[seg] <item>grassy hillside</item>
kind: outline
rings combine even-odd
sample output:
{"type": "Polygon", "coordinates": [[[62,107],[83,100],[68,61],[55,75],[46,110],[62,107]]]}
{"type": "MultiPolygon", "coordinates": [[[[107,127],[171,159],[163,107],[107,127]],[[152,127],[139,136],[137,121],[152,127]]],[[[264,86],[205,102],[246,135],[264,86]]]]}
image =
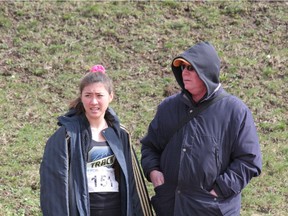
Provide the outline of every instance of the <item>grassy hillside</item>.
{"type": "MultiPolygon", "coordinates": [[[[177,90],[170,66],[172,58],[198,41],[209,41],[214,44],[222,60],[221,81],[227,91],[240,97],[252,110],[259,133],[263,158],[263,174],[253,180],[243,192],[243,205],[241,215],[266,215],[281,216],[286,214],[288,207],[288,148],[287,144],[288,136],[287,130],[288,72],[288,6],[286,2],[226,1],[201,1],[176,3],[171,1],[155,2],[125,2],[103,3],[74,1],[70,3],[66,2],[38,2],[31,3],[23,1],[12,3],[7,1],[0,3],[0,156],[0,215],[41,215],[39,207],[39,166],[46,140],[56,129],[57,117],[66,111],[68,102],[76,96],[78,88],[77,84],[80,78],[93,64],[100,63],[106,67],[115,84],[116,96],[112,106],[131,132],[134,144],[139,151],[139,140],[144,134],[159,102],[166,96],[177,90]]],[[[149,185],[151,196],[153,191],[149,185]]]]}

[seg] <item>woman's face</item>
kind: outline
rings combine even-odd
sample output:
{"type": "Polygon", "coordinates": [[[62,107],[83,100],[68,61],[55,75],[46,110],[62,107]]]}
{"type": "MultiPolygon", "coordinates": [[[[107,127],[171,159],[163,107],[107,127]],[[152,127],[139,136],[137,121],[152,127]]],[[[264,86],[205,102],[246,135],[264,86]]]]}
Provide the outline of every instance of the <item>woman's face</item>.
{"type": "Polygon", "coordinates": [[[90,124],[94,121],[98,121],[99,119],[104,118],[105,113],[109,105],[113,98],[113,93],[109,94],[109,93],[106,89],[103,83],[99,82],[98,83],[94,83],[86,86],[83,90],[81,96],[81,100],[83,104],[85,111],[86,116],[90,124]]]}

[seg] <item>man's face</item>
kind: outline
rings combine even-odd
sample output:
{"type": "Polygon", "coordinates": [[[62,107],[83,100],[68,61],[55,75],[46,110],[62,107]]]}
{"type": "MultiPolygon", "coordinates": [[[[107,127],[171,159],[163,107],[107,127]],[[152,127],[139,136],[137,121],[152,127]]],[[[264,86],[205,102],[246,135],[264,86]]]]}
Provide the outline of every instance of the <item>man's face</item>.
{"type": "Polygon", "coordinates": [[[182,65],[182,70],[183,68],[182,75],[184,86],[184,88],[192,94],[193,98],[193,99],[197,102],[194,98],[194,97],[197,98],[201,99],[206,93],[207,91],[206,85],[204,83],[199,77],[197,73],[193,67],[191,66],[193,65],[182,65]]]}

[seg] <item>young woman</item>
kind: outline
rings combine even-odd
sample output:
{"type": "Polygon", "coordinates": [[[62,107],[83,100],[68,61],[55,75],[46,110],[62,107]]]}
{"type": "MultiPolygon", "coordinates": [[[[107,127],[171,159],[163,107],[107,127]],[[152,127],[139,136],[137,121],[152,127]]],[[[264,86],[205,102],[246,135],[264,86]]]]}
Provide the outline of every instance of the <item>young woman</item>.
{"type": "Polygon", "coordinates": [[[97,216],[102,215],[109,216],[152,215],[151,208],[146,189],[135,154],[131,146],[128,132],[120,125],[118,118],[109,105],[113,98],[113,87],[112,82],[105,72],[105,68],[101,65],[96,65],[81,79],[79,96],[71,102],[68,113],[58,118],[60,127],[48,140],[45,149],[43,158],[40,169],[40,181],[41,185],[40,196],[41,208],[44,215],[70,215],[97,216]]]}

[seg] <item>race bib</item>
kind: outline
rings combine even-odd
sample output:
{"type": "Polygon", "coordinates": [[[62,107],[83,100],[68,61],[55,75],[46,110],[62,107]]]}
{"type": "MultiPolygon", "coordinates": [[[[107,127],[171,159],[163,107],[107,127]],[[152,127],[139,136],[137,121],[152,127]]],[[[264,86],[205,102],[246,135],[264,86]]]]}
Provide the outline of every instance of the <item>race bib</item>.
{"type": "Polygon", "coordinates": [[[118,183],[115,178],[115,173],[113,168],[102,167],[90,168],[92,167],[87,167],[87,175],[88,187],[89,193],[96,192],[119,192],[119,188],[118,183]]]}

